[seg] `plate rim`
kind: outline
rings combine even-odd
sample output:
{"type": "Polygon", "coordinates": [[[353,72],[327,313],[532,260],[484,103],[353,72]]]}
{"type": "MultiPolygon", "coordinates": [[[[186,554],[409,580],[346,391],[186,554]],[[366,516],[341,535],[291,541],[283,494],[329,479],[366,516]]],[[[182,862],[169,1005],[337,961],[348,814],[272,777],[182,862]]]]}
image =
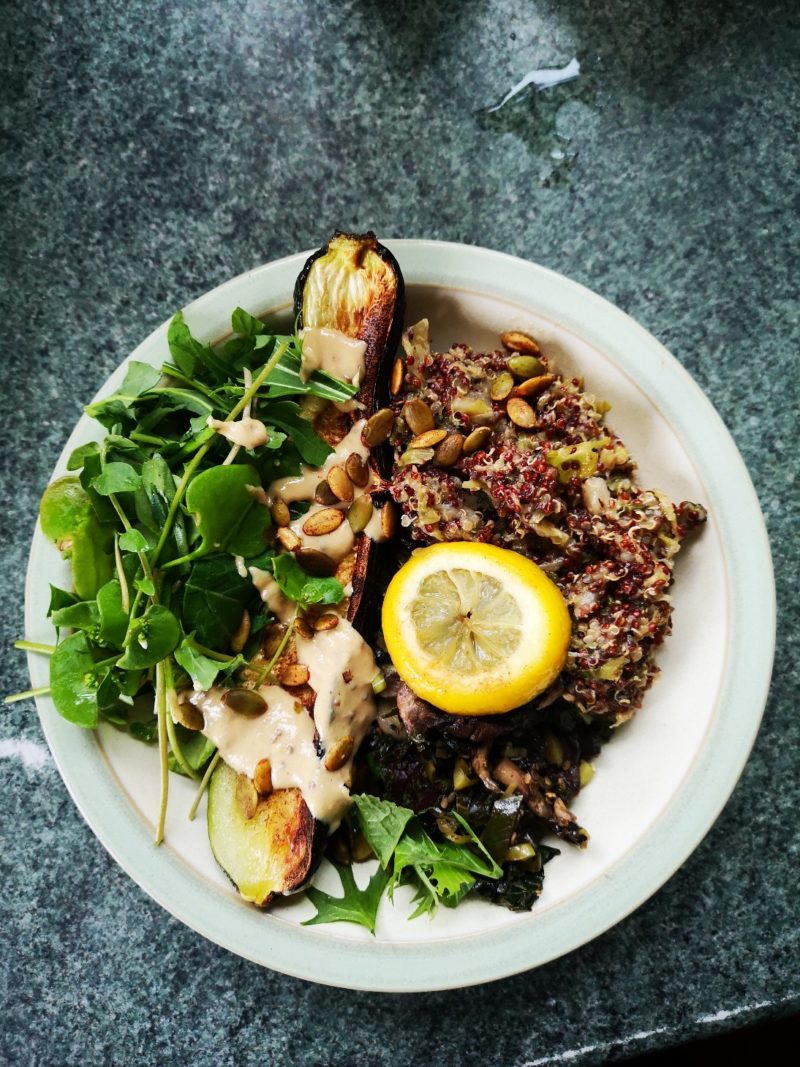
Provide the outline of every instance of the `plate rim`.
{"type": "MultiPolygon", "coordinates": [[[[525,928],[521,923],[427,945],[423,942],[390,944],[319,937],[314,930],[281,923],[263,924],[260,943],[249,939],[253,916],[263,923],[264,916],[231,899],[237,936],[224,926],[231,908],[214,906],[216,900],[178,857],[165,850],[142,852],[142,840],[120,842],[114,828],[131,806],[118,793],[116,805],[105,788],[107,807],[99,813],[88,780],[72,769],[94,737],[60,719],[48,698],[35,698],[42,729],[65,786],[91,830],[130,877],[168,912],[210,940],[259,964],[312,982],[378,992],[420,992],[463,987],[496,980],[540,966],[596,938],[638,908],[677,871],[709,832],[738,782],[758,731],[768,694],[774,656],[776,618],[774,577],[768,536],[752,480],[732,436],[704,392],[678,360],[649,331],[597,293],[559,273],[525,259],[483,247],[428,239],[384,239],[403,263],[403,254],[425,260],[433,275],[450,255],[460,264],[493,262],[500,270],[550,288],[549,298],[597,315],[595,327],[569,319],[573,309],[554,320],[607,354],[610,333],[635,340],[648,351],[647,372],[660,360],[659,371],[679,384],[679,393],[693,414],[690,421],[671,401],[644,390],[680,435],[687,453],[715,499],[715,513],[724,550],[731,607],[731,625],[719,701],[727,697],[733,710],[713,717],[685,780],[645,833],[609,870],[598,910],[595,885],[587,886],[525,928]],[[725,493],[708,473],[708,463],[688,444],[699,413],[709,428],[704,445],[725,464],[725,493]],[[736,491],[743,545],[738,544],[725,520],[732,486],[736,491]],[[711,790],[708,779],[691,805],[687,802],[702,770],[715,772],[711,790]],[[645,877],[631,862],[649,851],[645,877]],[[725,744],[711,758],[708,747],[714,735],[725,744]],[[653,848],[665,835],[670,841],[668,855],[653,848]],[[512,941],[533,942],[529,959],[512,941]],[[174,887],[184,890],[189,879],[188,902],[174,895],[174,887]],[[469,960],[456,949],[468,940],[469,960]],[[748,611],[736,610],[737,595],[746,602],[748,611]],[[561,912],[569,903],[570,921],[565,925],[561,912]],[[736,657],[736,648],[748,648],[748,658],[736,657]],[[544,924],[551,928],[549,937],[541,937],[544,924]],[[746,661],[745,677],[734,679],[746,661]]],[[[187,313],[234,287],[290,264],[300,266],[311,252],[305,251],[268,262],[221,283],[186,306],[187,313]]],[[[38,557],[46,546],[37,524],[32,541],[25,586],[25,633],[42,620],[32,619],[32,592],[38,557]]],[[[476,288],[474,280],[463,288],[537,306],[530,294],[513,296],[508,278],[476,288]]],[[[152,331],[118,366],[100,387],[99,395],[142,346],[150,343],[166,330],[166,321],[152,331]]],[[[406,283],[461,288],[454,278],[419,281],[417,263],[406,283]]],[[[61,467],[84,418],[83,414],[71,432],[54,469],[61,467]]],[[[32,678],[41,676],[42,663],[28,654],[32,678]]],[[[642,374],[634,375],[623,357],[622,368],[641,387],[642,374]]]]}

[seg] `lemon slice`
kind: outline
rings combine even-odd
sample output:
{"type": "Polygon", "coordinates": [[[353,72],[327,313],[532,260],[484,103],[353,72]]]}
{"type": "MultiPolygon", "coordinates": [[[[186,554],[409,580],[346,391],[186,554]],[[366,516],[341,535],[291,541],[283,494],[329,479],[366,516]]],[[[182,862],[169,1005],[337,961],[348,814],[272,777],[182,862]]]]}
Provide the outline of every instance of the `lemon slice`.
{"type": "Polygon", "coordinates": [[[447,542],[418,550],[390,581],[382,609],[382,626],[387,649],[398,673],[416,694],[446,712],[465,715],[501,714],[525,703],[548,687],[564,666],[571,629],[569,612],[560,591],[536,564],[516,552],[473,542],[447,542]]]}

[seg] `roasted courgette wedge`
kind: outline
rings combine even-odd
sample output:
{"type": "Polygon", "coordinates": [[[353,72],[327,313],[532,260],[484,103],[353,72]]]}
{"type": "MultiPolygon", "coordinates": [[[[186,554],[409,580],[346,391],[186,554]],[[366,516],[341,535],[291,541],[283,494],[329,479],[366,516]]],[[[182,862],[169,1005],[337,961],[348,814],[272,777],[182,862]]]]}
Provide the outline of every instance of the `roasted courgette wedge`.
{"type": "Polygon", "coordinates": [[[336,231],[327,243],[307,260],[295,284],[294,303],[299,327],[327,327],[366,342],[365,371],[358,398],[370,413],[389,403],[389,383],[393,357],[399,343],[405,311],[405,294],[403,277],[398,264],[391,252],[379,243],[373,232],[357,235],[336,231]]]}
{"type": "Polygon", "coordinates": [[[237,773],[221,761],[212,775],[209,787],[207,820],[210,845],[217,861],[245,899],[263,908],[267,908],[275,896],[288,895],[302,889],[312,876],[321,859],[327,834],[325,826],[314,819],[298,789],[280,789],[265,797],[259,795],[250,779],[237,773]]]}
{"type": "MultiPolygon", "coordinates": [[[[391,375],[405,315],[405,287],[400,267],[391,252],[378,241],[374,233],[352,234],[337,231],[323,247],[309,257],[296,281],[294,299],[299,328],[324,327],[335,329],[366,344],[364,374],[357,398],[366,417],[389,405],[391,375]]],[[[388,582],[390,550],[362,535],[357,542],[351,583],[352,589],[348,611],[348,618],[367,640],[376,633],[381,588],[388,582]]],[[[387,479],[391,471],[391,448],[383,444],[373,451],[373,463],[378,474],[387,479]]],[[[373,497],[377,506],[385,505],[389,496],[378,494],[373,497]]],[[[387,518],[395,506],[389,503],[387,518]]]]}

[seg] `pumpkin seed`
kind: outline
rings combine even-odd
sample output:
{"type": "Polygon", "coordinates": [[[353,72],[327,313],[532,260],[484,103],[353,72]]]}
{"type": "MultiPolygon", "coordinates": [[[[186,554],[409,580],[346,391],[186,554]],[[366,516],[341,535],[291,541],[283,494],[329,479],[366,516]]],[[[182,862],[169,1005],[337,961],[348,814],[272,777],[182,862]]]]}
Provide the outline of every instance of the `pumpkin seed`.
{"type": "Polygon", "coordinates": [[[188,702],[174,700],[171,705],[173,721],[178,723],[191,731],[199,731],[203,729],[204,725],[204,717],[201,711],[192,704],[188,702]]]}
{"type": "Polygon", "coordinates": [[[239,625],[231,637],[230,644],[232,651],[236,653],[241,652],[249,637],[251,628],[251,618],[249,612],[245,609],[243,612],[239,625]]]}
{"type": "Polygon", "coordinates": [[[337,627],[339,622],[339,616],[334,613],[329,612],[320,616],[315,620],[314,627],[315,631],[325,631],[333,629],[337,627]]]}
{"type": "Polygon", "coordinates": [[[301,544],[300,538],[288,527],[280,527],[277,532],[277,539],[284,549],[291,552],[295,551],[301,544]]]}
{"type": "Polygon", "coordinates": [[[538,356],[541,350],[537,342],[529,335],[520,331],[508,331],[501,334],[500,338],[504,347],[510,350],[532,356],[538,356]]]}
{"type": "Polygon", "coordinates": [[[410,443],[410,448],[421,449],[425,449],[434,447],[443,441],[447,435],[447,431],[441,428],[439,429],[432,429],[415,436],[410,443]]]}
{"type": "Polygon", "coordinates": [[[354,494],[353,484],[345,470],[342,466],[333,466],[328,472],[327,480],[331,490],[338,500],[344,502],[352,502],[354,494]]]}
{"type": "Polygon", "coordinates": [[[556,380],[554,375],[541,375],[527,379],[513,390],[513,396],[518,397],[526,397],[535,395],[541,392],[556,380]]]}
{"type": "Polygon", "coordinates": [[[312,513],[303,523],[302,530],[308,536],[322,536],[334,532],[344,521],[345,516],[342,510],[332,507],[328,507],[312,513]]]}
{"type": "Polygon", "coordinates": [[[417,397],[406,402],[403,408],[403,417],[413,434],[418,435],[433,429],[434,425],[433,413],[427,403],[417,397]]]}
{"type": "Polygon", "coordinates": [[[493,400],[503,400],[510,394],[514,384],[514,379],[511,373],[504,371],[492,382],[490,389],[490,395],[493,400]]]}
{"type": "Polygon", "coordinates": [[[528,429],[533,428],[536,424],[536,415],[531,405],[521,398],[512,397],[508,402],[507,407],[507,413],[510,420],[516,425],[522,428],[528,429]]]}
{"type": "Polygon", "coordinates": [[[383,408],[378,411],[367,421],[362,432],[362,441],[367,447],[372,448],[386,441],[390,435],[394,424],[394,412],[389,408],[383,408]]]}
{"type": "Polygon", "coordinates": [[[545,367],[539,359],[529,355],[518,355],[509,358],[507,362],[509,370],[518,377],[525,379],[533,377],[542,373],[545,367]]]}
{"type": "Polygon", "coordinates": [[[280,680],[282,685],[289,687],[294,687],[303,685],[308,683],[310,676],[309,668],[305,664],[293,663],[283,668],[280,674],[280,680]]]}
{"type": "Polygon", "coordinates": [[[222,702],[232,710],[240,714],[254,716],[262,714],[267,708],[267,703],[257,690],[241,688],[233,688],[223,692],[222,702]]]}
{"type": "Polygon", "coordinates": [[[338,500],[327,480],[322,480],[316,487],[314,498],[315,502],[326,506],[330,506],[336,504],[338,500]]]}
{"type": "Polygon", "coordinates": [[[242,812],[245,819],[252,819],[257,809],[259,797],[255,786],[252,780],[245,775],[240,775],[237,779],[235,790],[236,801],[242,812]]]}
{"type": "Polygon", "coordinates": [[[463,452],[468,455],[480,449],[484,448],[491,438],[492,432],[491,428],[487,426],[482,426],[473,430],[466,438],[463,445],[463,452]]]}
{"type": "Polygon", "coordinates": [[[356,486],[363,488],[369,483],[369,469],[367,465],[357,453],[351,453],[345,462],[345,470],[351,482],[356,486]]]}
{"type": "Polygon", "coordinates": [[[371,518],[374,508],[372,499],[369,495],[365,494],[356,499],[347,512],[347,519],[352,529],[355,534],[361,533],[365,529],[371,518]]]}
{"type": "Polygon", "coordinates": [[[347,735],[334,743],[327,753],[324,762],[324,768],[330,772],[338,771],[349,760],[354,748],[354,740],[352,736],[347,735]]]}
{"type": "Polygon", "coordinates": [[[459,433],[451,433],[442,441],[436,449],[434,455],[434,462],[437,466],[444,467],[451,466],[457,462],[461,455],[465,440],[463,435],[459,433]]]}
{"type": "Polygon", "coordinates": [[[422,465],[433,458],[434,452],[432,448],[422,449],[415,449],[411,448],[406,451],[399,457],[398,462],[400,466],[415,465],[422,465]]]}
{"type": "Polygon", "coordinates": [[[335,561],[325,553],[316,549],[302,548],[296,552],[295,557],[297,561],[307,573],[320,577],[330,577],[336,573],[337,565],[335,561]]]}
{"type": "Polygon", "coordinates": [[[255,788],[259,795],[264,796],[271,794],[273,790],[272,779],[272,769],[270,760],[266,758],[262,758],[256,765],[253,782],[255,788]]]}
{"type": "Polygon", "coordinates": [[[390,391],[391,395],[396,396],[402,388],[404,375],[404,368],[402,359],[398,357],[395,361],[392,368],[390,384],[390,391]]]}
{"type": "Polygon", "coordinates": [[[277,527],[285,527],[289,526],[291,519],[289,508],[285,501],[278,497],[274,502],[270,510],[273,521],[277,527]]]}
{"type": "Polygon", "coordinates": [[[396,505],[391,501],[387,501],[382,508],[380,513],[382,537],[387,540],[391,539],[396,533],[398,522],[398,515],[396,505]]]}
{"type": "Polygon", "coordinates": [[[298,617],[294,620],[293,627],[296,633],[305,639],[309,639],[313,638],[313,629],[309,622],[304,618],[298,617]]]}

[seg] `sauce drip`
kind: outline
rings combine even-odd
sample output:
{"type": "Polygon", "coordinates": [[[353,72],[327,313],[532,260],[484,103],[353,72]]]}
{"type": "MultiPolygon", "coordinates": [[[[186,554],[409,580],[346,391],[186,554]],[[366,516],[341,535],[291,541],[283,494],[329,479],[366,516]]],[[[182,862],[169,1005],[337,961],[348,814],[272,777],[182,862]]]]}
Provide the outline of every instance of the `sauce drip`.
{"type": "Polygon", "coordinates": [[[300,372],[301,380],[305,382],[315,370],[319,369],[335,377],[349,382],[354,385],[359,385],[364,369],[364,360],[367,342],[351,338],[339,331],[325,327],[312,327],[302,330],[302,362],[300,372]]]}

